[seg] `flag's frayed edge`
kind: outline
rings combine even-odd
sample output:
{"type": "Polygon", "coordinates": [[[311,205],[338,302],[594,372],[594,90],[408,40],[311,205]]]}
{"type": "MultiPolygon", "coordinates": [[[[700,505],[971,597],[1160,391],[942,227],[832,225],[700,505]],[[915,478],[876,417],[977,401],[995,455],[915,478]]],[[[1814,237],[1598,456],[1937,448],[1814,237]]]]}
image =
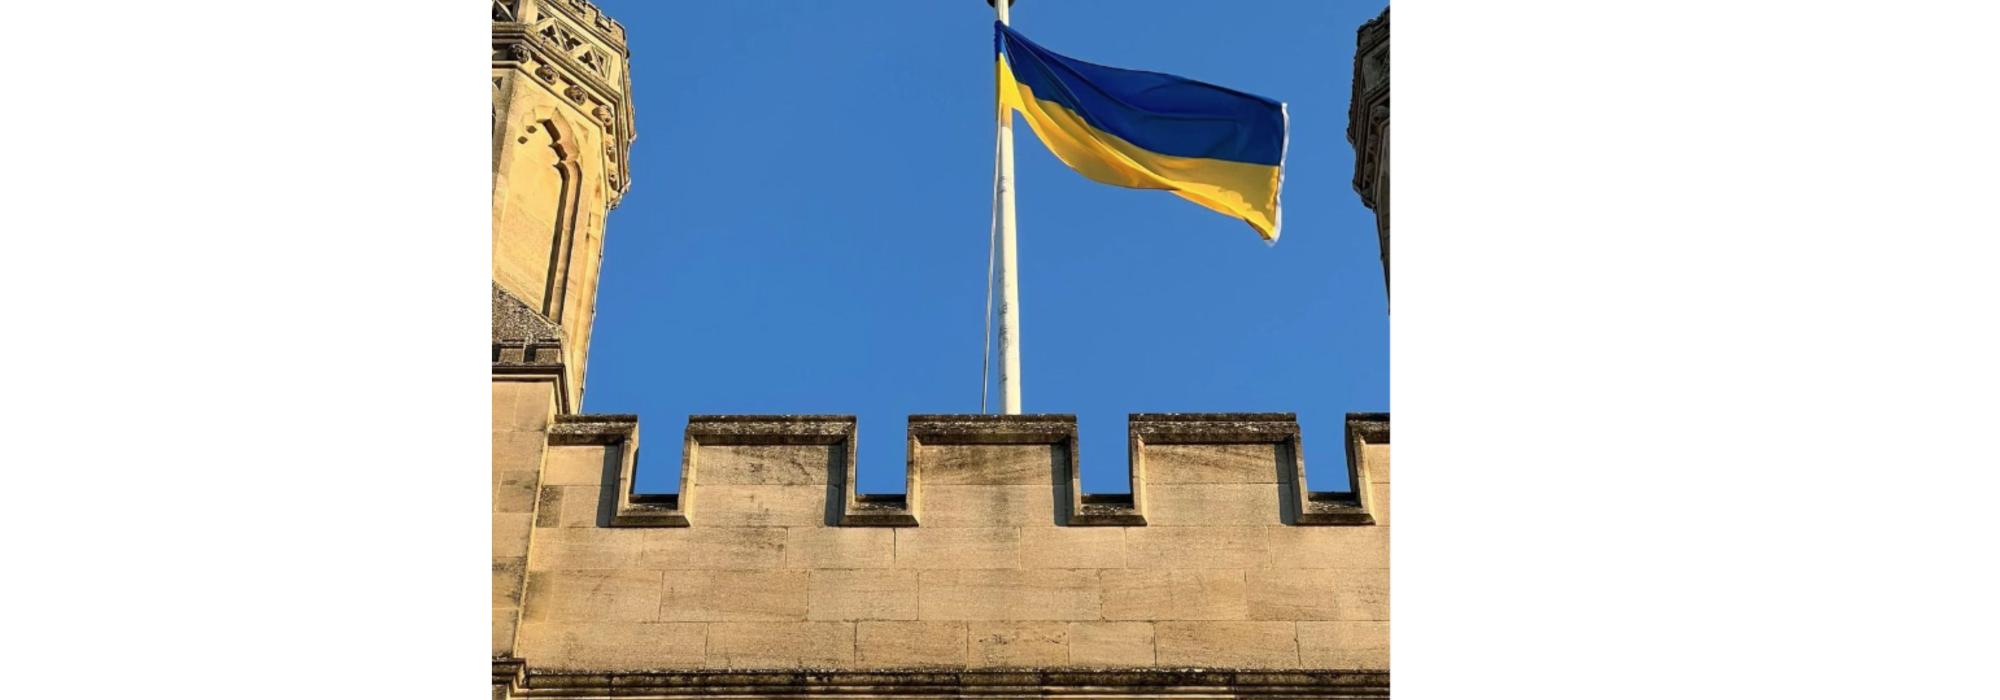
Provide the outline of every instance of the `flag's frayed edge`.
{"type": "Polygon", "coordinates": [[[1283,137],[1281,143],[1281,156],[1278,171],[1277,191],[1275,195],[1275,207],[1274,224],[1271,238],[1266,241],[1267,247],[1274,247],[1282,232],[1283,220],[1282,193],[1286,159],[1288,155],[1289,143],[1289,116],[1287,103],[1280,103],[1283,122],[1283,137]]]}

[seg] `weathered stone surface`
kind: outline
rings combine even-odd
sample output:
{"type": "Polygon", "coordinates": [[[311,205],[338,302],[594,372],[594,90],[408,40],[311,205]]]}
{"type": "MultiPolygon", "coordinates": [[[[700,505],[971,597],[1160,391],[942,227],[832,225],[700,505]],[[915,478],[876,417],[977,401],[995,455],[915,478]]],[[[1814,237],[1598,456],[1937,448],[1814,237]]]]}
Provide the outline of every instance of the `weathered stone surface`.
{"type": "Polygon", "coordinates": [[[1295,667],[1300,663],[1294,622],[1205,622],[1164,621],[1155,624],[1157,664],[1171,667],[1197,667],[1282,668],[1295,667]]]}
{"type": "Polygon", "coordinates": [[[1057,569],[1120,568],[1125,566],[1124,557],[1125,530],[1121,528],[1035,528],[1023,527],[1019,534],[1019,562],[1022,569],[1057,569]]]}
{"type": "Polygon", "coordinates": [[[838,622],[812,622],[794,623],[760,622],[726,623],[719,622],[708,625],[706,665],[715,668],[827,668],[846,667],[853,664],[856,641],[854,623],[838,622]]]}
{"type": "Polygon", "coordinates": [[[1390,622],[1303,621],[1297,623],[1301,662],[1305,667],[1333,669],[1386,669],[1390,667],[1390,622]]]}
{"type": "Polygon", "coordinates": [[[536,471],[504,471],[496,476],[493,494],[494,513],[507,513],[532,514],[538,493],[536,486],[536,471]]]}
{"type": "Polygon", "coordinates": [[[569,670],[625,670],[657,668],[698,668],[705,664],[707,625],[699,623],[632,623],[604,622],[582,623],[554,622],[534,623],[523,624],[518,654],[538,668],[569,670]]]}
{"type": "Polygon", "coordinates": [[[1372,483],[1386,484],[1390,483],[1390,444],[1370,444],[1363,448],[1361,457],[1364,461],[1372,483]]]}
{"type": "Polygon", "coordinates": [[[716,484],[697,487],[691,495],[691,520],[705,527],[815,527],[824,523],[827,504],[826,489],[820,486],[751,485],[716,484]]]}
{"type": "Polygon", "coordinates": [[[526,552],[529,540],[529,531],[535,516],[527,513],[495,513],[493,517],[492,532],[492,542],[495,556],[509,556],[526,552]]]}
{"type": "Polygon", "coordinates": [[[1335,592],[1336,577],[1343,571],[1328,569],[1260,569],[1248,571],[1249,595],[1249,618],[1257,620],[1331,620],[1340,618],[1335,592]]]}
{"type": "Polygon", "coordinates": [[[975,667],[988,667],[1043,668],[1064,666],[1068,660],[1068,624],[1060,622],[968,622],[968,652],[967,665],[975,667]]]}
{"type": "Polygon", "coordinates": [[[493,428],[494,432],[540,432],[545,430],[554,413],[556,406],[552,383],[541,381],[494,381],[493,388],[495,410],[493,428]],[[498,412],[504,405],[506,413],[498,412]]]}
{"type": "Polygon", "coordinates": [[[1352,621],[1389,621],[1389,573],[1386,569],[1344,569],[1332,571],[1336,613],[1338,619],[1352,621]]]}
{"type": "Polygon", "coordinates": [[[1101,600],[1097,572],[1090,570],[939,570],[922,572],[919,579],[919,620],[1100,620],[1101,600]]]}
{"type": "Polygon", "coordinates": [[[528,560],[530,570],[634,568],[640,554],[646,547],[649,532],[637,529],[571,528],[543,528],[536,531],[528,560]]]}
{"type": "Polygon", "coordinates": [[[1035,528],[1055,528],[1055,492],[1049,485],[966,485],[925,483],[923,489],[922,526],[928,528],[1010,527],[1035,528]]]}
{"type": "Polygon", "coordinates": [[[856,664],[866,668],[927,667],[958,667],[964,664],[967,654],[967,628],[965,622],[886,622],[857,622],[856,643],[856,664]]]}
{"type": "Polygon", "coordinates": [[[524,586],[525,560],[517,557],[507,558],[495,558],[492,562],[492,607],[497,608],[515,608],[520,605],[524,586]]]}
{"type": "Polygon", "coordinates": [[[926,485],[982,484],[1045,485],[1053,484],[1052,475],[1061,466],[1055,461],[1063,453],[1052,445],[1044,444],[1022,444],[1018,445],[926,445],[918,447],[917,456],[926,485]]]}
{"type": "Polygon", "coordinates": [[[788,554],[787,528],[755,528],[703,527],[699,528],[663,528],[646,530],[645,544],[637,557],[637,565],[648,568],[673,570],[690,569],[776,569],[785,567],[788,554]]]}
{"type": "Polygon", "coordinates": [[[1183,570],[1127,569],[1100,571],[1100,579],[1104,595],[1103,617],[1109,620],[1248,620],[1245,574],[1243,570],[1183,570]]]}
{"type": "Polygon", "coordinates": [[[1175,444],[1147,445],[1146,450],[1146,478],[1149,485],[1172,484],[1273,483],[1279,482],[1281,461],[1288,458],[1282,444],[1267,443],[1263,444],[1175,444]]]}
{"type": "Polygon", "coordinates": [[[542,484],[546,486],[599,486],[604,482],[608,464],[615,475],[616,462],[619,452],[616,446],[598,445],[556,445],[548,448],[544,466],[542,484]]]}
{"type": "Polygon", "coordinates": [[[1381,527],[1308,527],[1274,526],[1265,529],[1269,550],[1268,567],[1281,570],[1339,568],[1387,568],[1389,559],[1389,529],[1381,527]]]}
{"type": "Polygon", "coordinates": [[[823,485],[829,483],[833,469],[840,468],[841,451],[830,445],[703,445],[700,449],[695,478],[696,485],[717,484],[771,485],[823,485]]]}
{"type": "Polygon", "coordinates": [[[527,578],[526,620],[533,622],[558,621],[593,622],[651,622],[658,618],[663,588],[663,572],[635,569],[605,569],[601,570],[552,571],[530,572],[527,578]]]}
{"type": "Polygon", "coordinates": [[[688,570],[669,573],[665,578],[664,595],[657,619],[665,621],[758,621],[793,622],[806,620],[808,571],[781,570],[688,570]]]}
{"type": "Polygon", "coordinates": [[[604,503],[606,496],[600,486],[543,486],[543,504],[538,511],[538,526],[547,527],[582,528],[596,527],[600,525],[600,518],[612,503],[604,503]]]}
{"type": "Polygon", "coordinates": [[[890,567],[895,564],[897,530],[886,528],[790,528],[787,543],[786,561],[788,566],[796,568],[829,569],[877,569],[890,567]]]}
{"type": "Polygon", "coordinates": [[[899,568],[938,569],[1013,569],[1019,567],[1019,528],[897,528],[895,532],[895,566],[899,568]]]}
{"type": "Polygon", "coordinates": [[[1389,515],[1390,511],[1390,485],[1386,483],[1377,483],[1370,486],[1372,498],[1373,515],[1377,526],[1386,527],[1390,525],[1389,515]]]}
{"type": "Polygon", "coordinates": [[[522,432],[494,432],[493,436],[492,457],[492,468],[495,475],[506,472],[537,471],[543,468],[543,450],[546,438],[542,433],[522,432]]]}
{"type": "Polygon", "coordinates": [[[1126,563],[1129,568],[1200,568],[1219,569],[1260,567],[1267,561],[1267,548],[1262,527],[1149,527],[1126,529],[1126,563]]]}
{"type": "Polygon", "coordinates": [[[916,620],[918,616],[918,572],[914,570],[815,570],[810,573],[809,585],[808,618],[814,620],[916,620]]]}
{"type": "Polygon", "coordinates": [[[1149,622],[1074,622],[1068,626],[1069,665],[1075,667],[1122,667],[1149,666],[1154,664],[1154,625],[1149,622]]]}
{"type": "Polygon", "coordinates": [[[1277,484],[1177,484],[1151,485],[1147,487],[1148,508],[1146,513],[1149,527],[1180,527],[1259,526],[1280,524],[1281,504],[1277,484]]]}

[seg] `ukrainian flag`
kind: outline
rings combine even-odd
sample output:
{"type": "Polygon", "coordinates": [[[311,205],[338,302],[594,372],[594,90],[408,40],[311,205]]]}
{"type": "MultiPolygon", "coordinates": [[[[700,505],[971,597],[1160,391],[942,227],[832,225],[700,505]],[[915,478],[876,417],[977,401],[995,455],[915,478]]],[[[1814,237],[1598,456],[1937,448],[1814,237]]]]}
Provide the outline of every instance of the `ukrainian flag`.
{"type": "Polygon", "coordinates": [[[1166,74],[1106,67],[1055,54],[996,21],[996,45],[1000,109],[1020,112],[1040,139],[1063,162],[1091,180],[1129,188],[1162,189],[1248,223],[1268,244],[1278,240],[1282,223],[1280,196],[1289,123],[1283,103],[1221,87],[1166,74]]]}

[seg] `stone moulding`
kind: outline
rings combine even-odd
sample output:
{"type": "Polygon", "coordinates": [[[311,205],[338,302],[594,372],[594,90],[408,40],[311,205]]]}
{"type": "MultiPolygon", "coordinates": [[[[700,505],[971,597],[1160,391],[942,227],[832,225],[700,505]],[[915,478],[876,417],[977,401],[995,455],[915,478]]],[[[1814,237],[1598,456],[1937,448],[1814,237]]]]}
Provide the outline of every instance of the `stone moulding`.
{"type": "Polygon", "coordinates": [[[517,661],[496,659],[494,677],[496,696],[526,698],[580,698],[584,697],[669,698],[753,697],[768,698],[845,696],[1010,697],[1124,697],[1145,696],[1338,698],[1388,698],[1391,675],[1385,671],[1361,671],[1186,669],[1008,669],[945,671],[928,669],[854,671],[824,670],[622,672],[618,673],[554,672],[526,668],[517,661]]]}
{"type": "Polygon", "coordinates": [[[617,500],[608,524],[615,527],[688,527],[694,515],[701,450],[705,446],[780,445],[830,445],[840,464],[829,469],[827,525],[843,527],[918,527],[921,520],[924,478],[919,449],[927,445],[1049,445],[1060,451],[1051,487],[1058,490],[1060,526],[1146,526],[1146,454],[1148,445],[1199,444],[1269,444],[1281,446],[1278,481],[1281,523],[1297,526],[1370,526],[1376,524],[1365,446],[1389,444],[1388,413],[1351,413],[1346,420],[1347,490],[1315,492],[1307,489],[1300,430],[1294,413],[1224,413],[1220,414],[1131,414],[1128,425],[1129,494],[1084,494],[1079,484],[1076,418],[1072,415],[911,415],[906,438],[906,492],[902,494],[865,494],[857,492],[856,417],[844,415],[691,415],[684,435],[679,494],[643,494],[634,492],[638,447],[638,417],[630,415],[559,415],[549,429],[550,445],[618,445],[617,500]]]}

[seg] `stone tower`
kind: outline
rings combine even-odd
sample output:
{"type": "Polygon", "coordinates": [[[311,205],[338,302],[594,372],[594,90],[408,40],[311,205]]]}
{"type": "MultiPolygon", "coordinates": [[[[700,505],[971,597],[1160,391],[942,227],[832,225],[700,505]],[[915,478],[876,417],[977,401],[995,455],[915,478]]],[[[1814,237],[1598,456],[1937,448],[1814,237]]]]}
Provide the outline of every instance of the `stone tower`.
{"type": "Polygon", "coordinates": [[[654,453],[653,466],[680,459],[677,494],[637,494],[639,416],[579,413],[606,215],[627,187],[626,150],[633,134],[624,29],[584,0],[493,1],[492,689],[495,699],[545,697],[637,698],[886,696],[1075,697],[1385,697],[1389,691],[1389,427],[1387,414],[1349,414],[1340,440],[1315,453],[1350,465],[1345,482],[1326,492],[1307,489],[1300,425],[1290,413],[1133,414],[1128,424],[1128,492],[1091,494],[1080,491],[1077,419],[1068,415],[910,415],[903,442],[875,446],[906,454],[905,494],[856,492],[857,420],[852,416],[690,416],[679,444],[654,453]]]}
{"type": "Polygon", "coordinates": [[[1378,17],[1358,28],[1348,138],[1356,150],[1354,186],[1364,205],[1376,212],[1379,245],[1386,287],[1389,281],[1390,253],[1390,155],[1389,84],[1390,80],[1389,9],[1385,9],[1378,17]]]}
{"type": "Polygon", "coordinates": [[[493,178],[492,223],[495,362],[526,373],[554,376],[561,407],[572,412],[580,405],[607,214],[627,189],[628,146],[634,135],[624,28],[584,0],[493,0],[493,178]]]}

